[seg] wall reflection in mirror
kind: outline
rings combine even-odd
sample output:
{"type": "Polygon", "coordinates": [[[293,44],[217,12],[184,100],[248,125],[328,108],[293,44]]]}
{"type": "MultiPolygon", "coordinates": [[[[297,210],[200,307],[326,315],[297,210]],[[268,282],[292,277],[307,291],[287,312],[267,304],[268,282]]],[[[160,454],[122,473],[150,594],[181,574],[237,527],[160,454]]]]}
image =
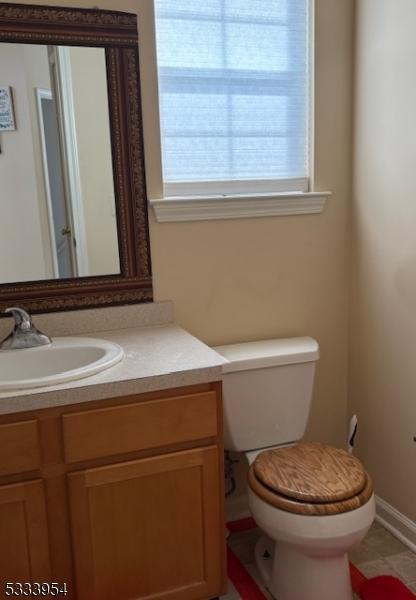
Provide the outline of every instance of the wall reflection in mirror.
{"type": "Polygon", "coordinates": [[[1,107],[0,134],[0,253],[0,283],[118,274],[120,270],[108,107],[105,49],[81,47],[64,47],[0,43],[0,88],[11,89],[10,109],[14,115],[14,125],[6,131],[5,105],[1,107]]]}

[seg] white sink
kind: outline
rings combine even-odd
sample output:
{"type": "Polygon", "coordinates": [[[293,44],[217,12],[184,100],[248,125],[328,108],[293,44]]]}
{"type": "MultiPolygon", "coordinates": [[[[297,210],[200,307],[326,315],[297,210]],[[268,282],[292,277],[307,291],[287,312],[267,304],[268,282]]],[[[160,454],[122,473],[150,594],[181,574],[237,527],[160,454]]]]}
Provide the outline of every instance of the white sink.
{"type": "Polygon", "coordinates": [[[54,338],[50,345],[27,349],[11,350],[0,351],[0,392],[7,391],[54,385],[91,376],[111,367],[121,361],[124,356],[124,351],[120,346],[112,342],[100,339],[76,337],[65,337],[61,338],[54,338]]]}

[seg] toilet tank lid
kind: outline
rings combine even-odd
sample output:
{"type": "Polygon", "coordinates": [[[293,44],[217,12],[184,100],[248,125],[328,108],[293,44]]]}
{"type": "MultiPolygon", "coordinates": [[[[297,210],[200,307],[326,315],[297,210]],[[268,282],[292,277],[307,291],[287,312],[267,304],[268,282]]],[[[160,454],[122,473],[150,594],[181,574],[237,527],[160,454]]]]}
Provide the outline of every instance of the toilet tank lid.
{"type": "Polygon", "coordinates": [[[317,361],[319,358],[319,346],[317,341],[310,337],[297,337],[299,338],[274,339],[219,346],[212,348],[229,361],[223,365],[223,372],[227,373],[245,370],[317,361]]]}

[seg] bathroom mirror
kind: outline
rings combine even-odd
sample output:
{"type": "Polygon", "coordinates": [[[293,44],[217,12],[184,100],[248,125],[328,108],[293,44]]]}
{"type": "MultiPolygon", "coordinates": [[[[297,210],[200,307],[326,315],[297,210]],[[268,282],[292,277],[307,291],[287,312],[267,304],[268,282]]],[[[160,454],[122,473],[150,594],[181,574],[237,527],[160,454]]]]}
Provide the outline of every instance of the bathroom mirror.
{"type": "Polygon", "coordinates": [[[143,150],[140,99],[137,20],[135,15],[108,11],[0,4],[0,309],[17,303],[34,312],[48,311],[148,301],[152,299],[151,271],[143,160],[143,150]]]}
{"type": "Polygon", "coordinates": [[[11,260],[0,262],[0,282],[6,283],[119,274],[120,270],[107,94],[107,75],[104,49],[81,47],[0,43],[0,82],[7,82],[12,90],[13,113],[16,126],[13,134],[3,135],[0,163],[0,204],[2,208],[2,218],[0,222],[0,248],[3,254],[8,251],[11,260]]]}

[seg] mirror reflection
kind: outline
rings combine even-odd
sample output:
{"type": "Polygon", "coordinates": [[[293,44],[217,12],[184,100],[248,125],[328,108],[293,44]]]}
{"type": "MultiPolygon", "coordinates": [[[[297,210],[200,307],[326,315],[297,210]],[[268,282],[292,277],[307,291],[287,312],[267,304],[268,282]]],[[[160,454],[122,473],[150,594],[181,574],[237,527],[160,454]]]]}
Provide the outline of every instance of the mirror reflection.
{"type": "Polygon", "coordinates": [[[118,274],[120,270],[108,107],[105,50],[100,48],[50,46],[0,43],[0,253],[0,284],[38,280],[118,274]]]}

